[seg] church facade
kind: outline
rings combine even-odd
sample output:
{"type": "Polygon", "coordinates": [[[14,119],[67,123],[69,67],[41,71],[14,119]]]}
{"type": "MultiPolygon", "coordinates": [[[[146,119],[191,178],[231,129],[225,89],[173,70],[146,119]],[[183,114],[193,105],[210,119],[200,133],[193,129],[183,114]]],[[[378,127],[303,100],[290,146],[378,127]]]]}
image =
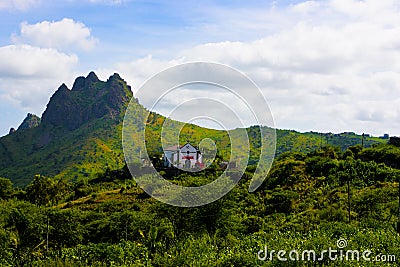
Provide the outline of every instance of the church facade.
{"type": "Polygon", "coordinates": [[[170,167],[174,166],[178,168],[190,169],[193,168],[203,168],[204,166],[201,152],[195,147],[188,142],[182,146],[173,146],[165,149],[163,158],[164,166],[166,167],[170,167]]]}

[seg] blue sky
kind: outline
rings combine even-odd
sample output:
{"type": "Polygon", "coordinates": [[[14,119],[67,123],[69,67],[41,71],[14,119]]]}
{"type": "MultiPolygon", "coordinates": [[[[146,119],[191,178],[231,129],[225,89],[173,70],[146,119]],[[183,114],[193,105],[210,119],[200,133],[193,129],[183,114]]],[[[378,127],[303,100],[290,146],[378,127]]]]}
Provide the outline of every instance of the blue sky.
{"type": "Polygon", "coordinates": [[[117,71],[136,90],[147,79],[166,67],[195,60],[204,60],[230,65],[242,71],[257,83],[269,102],[277,127],[307,131],[339,132],[346,131],[364,132],[379,135],[387,132],[393,135],[400,135],[400,10],[400,2],[395,0],[384,0],[268,1],[159,1],[74,0],[58,1],[34,0],[5,0],[0,5],[0,135],[6,135],[11,127],[17,127],[28,112],[41,115],[49,99],[60,84],[66,83],[70,88],[75,77],[85,75],[93,69],[103,80],[117,71]]]}

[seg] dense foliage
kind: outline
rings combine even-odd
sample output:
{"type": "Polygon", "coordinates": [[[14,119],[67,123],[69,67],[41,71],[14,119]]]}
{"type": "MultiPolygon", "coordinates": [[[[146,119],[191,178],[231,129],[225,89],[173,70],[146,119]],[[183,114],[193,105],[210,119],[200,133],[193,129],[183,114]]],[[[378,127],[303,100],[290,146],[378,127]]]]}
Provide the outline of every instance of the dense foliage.
{"type": "MultiPolygon", "coordinates": [[[[272,250],[313,249],[320,251],[329,247],[335,248],[337,239],[343,238],[348,241],[348,249],[371,250],[373,255],[395,255],[400,257],[400,236],[397,232],[400,170],[393,159],[400,157],[400,148],[388,145],[377,145],[366,149],[354,145],[343,152],[337,147],[326,146],[308,153],[296,152],[284,152],[276,159],[264,184],[254,194],[247,191],[254,168],[249,167],[237,186],[223,198],[206,206],[194,208],[181,208],[169,206],[154,200],[138,187],[125,168],[114,171],[107,169],[94,179],[80,178],[74,183],[38,175],[23,189],[13,188],[9,179],[0,178],[0,266],[261,266],[376,266],[377,262],[331,261],[326,258],[318,262],[297,261],[259,260],[256,255],[267,246],[272,250]]],[[[183,173],[170,177],[174,183],[194,186],[213,180],[222,172],[215,163],[208,172],[201,175],[183,173]]],[[[379,266],[391,265],[381,262],[379,266]]]]}

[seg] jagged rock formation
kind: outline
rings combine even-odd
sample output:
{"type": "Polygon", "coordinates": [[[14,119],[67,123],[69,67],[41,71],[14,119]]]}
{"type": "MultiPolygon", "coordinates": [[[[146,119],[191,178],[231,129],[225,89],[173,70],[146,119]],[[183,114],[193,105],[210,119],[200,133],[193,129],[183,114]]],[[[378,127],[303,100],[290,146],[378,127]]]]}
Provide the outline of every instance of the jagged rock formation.
{"type": "Polygon", "coordinates": [[[22,124],[18,127],[17,131],[38,127],[41,121],[41,118],[33,114],[29,113],[28,113],[26,118],[23,120],[22,124]]]}
{"type": "MultiPolygon", "coordinates": [[[[59,87],[51,98],[41,119],[30,113],[17,130],[11,130],[12,134],[0,138],[0,177],[10,177],[18,186],[27,184],[38,173],[47,176],[54,176],[73,180],[78,178],[89,177],[103,171],[107,167],[112,169],[121,168],[124,163],[121,141],[121,128],[126,108],[133,95],[129,85],[117,74],[112,75],[107,81],[101,81],[93,71],[86,77],[78,77],[75,81],[71,90],[64,84],[59,87]]],[[[138,104],[138,114],[145,109],[138,104]]]]}
{"type": "Polygon", "coordinates": [[[61,85],[51,98],[42,117],[42,123],[45,125],[61,126],[69,130],[74,130],[78,128],[86,122],[92,119],[100,118],[107,115],[114,118],[124,110],[123,107],[127,105],[133,95],[129,85],[117,74],[112,75],[106,82],[100,81],[94,72],[90,72],[87,77],[78,77],[75,81],[71,90],[64,84],[61,85]]]}

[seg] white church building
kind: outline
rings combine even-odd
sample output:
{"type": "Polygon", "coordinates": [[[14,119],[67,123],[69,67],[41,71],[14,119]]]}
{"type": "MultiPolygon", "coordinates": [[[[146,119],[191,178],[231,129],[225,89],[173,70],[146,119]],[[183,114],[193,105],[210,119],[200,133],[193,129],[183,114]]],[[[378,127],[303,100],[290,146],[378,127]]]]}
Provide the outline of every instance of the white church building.
{"type": "Polygon", "coordinates": [[[174,166],[178,168],[190,169],[191,168],[203,168],[204,166],[201,152],[195,147],[188,142],[185,145],[181,146],[176,145],[176,146],[169,147],[164,150],[164,154],[163,159],[165,167],[170,167],[174,166]]]}

